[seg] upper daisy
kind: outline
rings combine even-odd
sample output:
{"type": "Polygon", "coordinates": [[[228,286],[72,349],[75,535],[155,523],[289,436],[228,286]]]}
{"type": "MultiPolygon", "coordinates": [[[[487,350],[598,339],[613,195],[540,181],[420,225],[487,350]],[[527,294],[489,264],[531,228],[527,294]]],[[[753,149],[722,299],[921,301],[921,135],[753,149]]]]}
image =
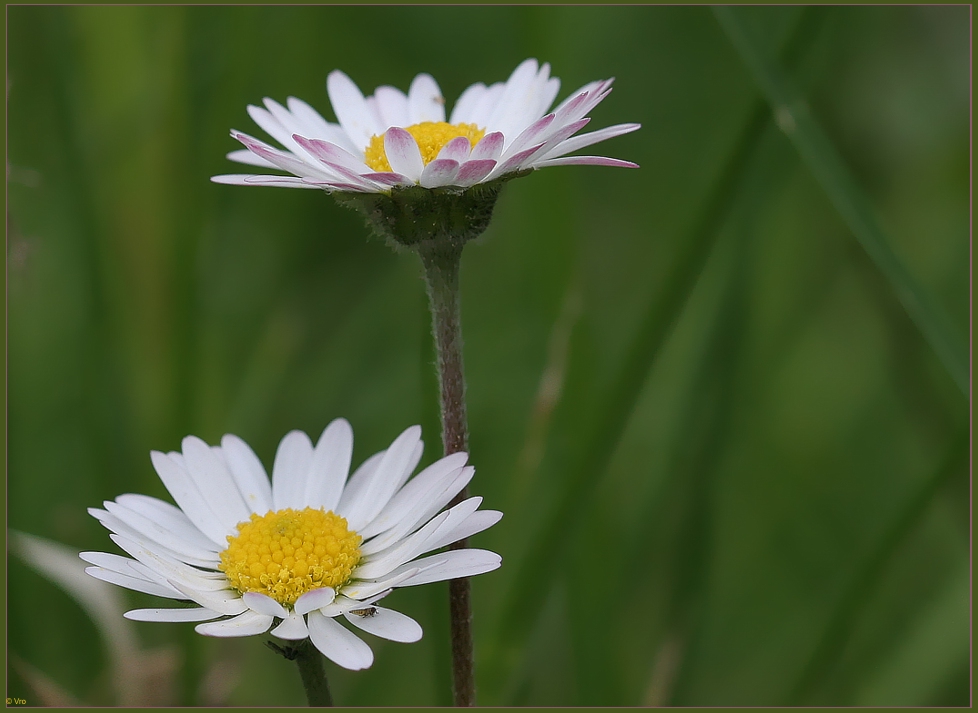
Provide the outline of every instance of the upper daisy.
{"type": "Polygon", "coordinates": [[[126,613],[127,618],[144,621],[205,622],[195,628],[203,635],[230,637],[270,633],[283,640],[309,639],[327,658],[348,669],[369,667],[374,657],[368,645],[334,620],[342,615],[352,626],[388,640],[409,642],[421,639],[422,629],[412,618],[375,604],[394,589],[482,573],[498,568],[502,558],[486,550],[460,549],[418,558],[492,526],[502,517],[498,511],[478,511],[482,498],[472,497],[438,514],[474,476],[464,452],[442,458],[409,480],[422,455],[419,426],[406,429],[387,449],[369,458],[348,478],[354,433],[345,419],[336,419],[324,431],[315,447],[305,433],[295,430],[284,437],[276,453],[271,482],[253,451],[239,438],[227,434],[215,448],[192,436],[184,439],[181,452],[152,452],[153,465],[178,507],[149,496],[128,493],[89,512],[113,533],[110,538],[134,559],[101,552],[81,552],[92,576],[133,590],[197,604],[192,608],[137,609],[126,613]]]}
{"type": "Polygon", "coordinates": [[[471,85],[461,94],[446,122],[445,100],[435,80],[429,74],[416,75],[407,94],[389,86],[380,86],[367,98],[347,75],[337,69],[328,76],[327,91],[339,124],[330,123],[303,101],[290,96],[286,107],[266,97],[265,108],[248,106],[250,117],[287,150],[281,150],[234,129],[230,134],[247,148],[227,154],[232,161],[289,172],[292,176],[239,174],[215,176],[212,180],[219,183],[309,188],[358,193],[386,193],[396,186],[447,187],[466,188],[528,170],[549,166],[579,164],[637,167],[633,162],[597,156],[566,156],[573,151],[640,128],[640,124],[620,124],[579,136],[573,136],[590,121],[586,115],[610,93],[613,79],[591,82],[549,112],[560,87],[559,79],[549,77],[551,66],[529,59],[520,64],[505,83],[471,85]]]}

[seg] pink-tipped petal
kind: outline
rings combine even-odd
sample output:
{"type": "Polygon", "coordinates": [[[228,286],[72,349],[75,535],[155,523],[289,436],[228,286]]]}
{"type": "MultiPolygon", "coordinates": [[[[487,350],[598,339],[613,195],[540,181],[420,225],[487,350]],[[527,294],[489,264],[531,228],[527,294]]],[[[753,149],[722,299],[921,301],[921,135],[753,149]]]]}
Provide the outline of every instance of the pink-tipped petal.
{"type": "Polygon", "coordinates": [[[340,125],[328,122],[314,109],[305,102],[294,97],[289,97],[287,101],[288,108],[307,130],[296,132],[308,137],[320,139],[337,145],[348,151],[355,153],[362,151],[361,147],[355,146],[347,134],[340,125]]]}
{"type": "Polygon", "coordinates": [[[459,162],[449,159],[436,159],[428,164],[424,169],[420,181],[420,186],[427,188],[434,188],[452,184],[459,170],[459,162]]]}
{"type": "Polygon", "coordinates": [[[229,152],[226,156],[229,160],[240,163],[265,168],[276,168],[273,164],[245,149],[229,152]]]}
{"type": "Polygon", "coordinates": [[[503,147],[505,142],[505,138],[503,134],[499,132],[492,132],[485,135],[476,145],[473,149],[470,155],[470,160],[490,159],[496,161],[501,156],[503,147]]]}
{"type": "Polygon", "coordinates": [[[436,158],[452,160],[461,163],[469,158],[472,148],[470,141],[467,137],[461,136],[453,139],[446,144],[441,150],[436,158]]]}
{"type": "Polygon", "coordinates": [[[486,159],[468,161],[460,168],[455,180],[455,185],[466,187],[472,186],[481,181],[490,174],[497,164],[496,160],[486,159]]]}
{"type": "Polygon", "coordinates": [[[362,178],[377,182],[377,183],[390,186],[401,185],[413,185],[412,181],[406,177],[400,174],[392,172],[376,172],[372,173],[363,174],[362,178]]]}
{"type": "Polygon", "coordinates": [[[367,170],[367,166],[361,160],[342,148],[329,142],[318,139],[309,139],[297,134],[292,137],[298,145],[305,149],[312,157],[323,162],[342,166],[358,174],[367,170]]]}
{"type": "Polygon", "coordinates": [[[547,153],[546,158],[556,158],[599,142],[632,132],[641,128],[641,124],[632,123],[628,124],[621,124],[605,128],[579,136],[567,139],[547,153]]]}
{"type": "Polygon", "coordinates": [[[392,127],[384,135],[384,144],[387,157],[393,171],[402,174],[415,183],[419,180],[424,169],[424,163],[417,143],[413,136],[404,129],[397,127],[392,127]]]}
{"type": "Polygon", "coordinates": [[[490,178],[494,178],[508,174],[519,170],[529,163],[531,158],[544,147],[542,143],[515,154],[511,157],[497,166],[490,175],[490,178]]]}
{"type": "Polygon", "coordinates": [[[512,143],[506,150],[503,156],[504,161],[529,146],[542,142],[545,138],[545,134],[554,122],[555,114],[548,114],[535,122],[525,129],[512,143]]]}
{"type": "Polygon", "coordinates": [[[548,159],[532,165],[535,168],[542,168],[551,166],[572,165],[590,165],[614,167],[635,168],[639,168],[638,164],[628,161],[605,157],[593,156],[567,156],[552,159],[548,159]]]}
{"type": "Polygon", "coordinates": [[[283,176],[239,174],[229,174],[210,177],[211,181],[218,184],[233,185],[298,188],[319,189],[320,186],[309,183],[301,178],[289,176],[283,176]]]}

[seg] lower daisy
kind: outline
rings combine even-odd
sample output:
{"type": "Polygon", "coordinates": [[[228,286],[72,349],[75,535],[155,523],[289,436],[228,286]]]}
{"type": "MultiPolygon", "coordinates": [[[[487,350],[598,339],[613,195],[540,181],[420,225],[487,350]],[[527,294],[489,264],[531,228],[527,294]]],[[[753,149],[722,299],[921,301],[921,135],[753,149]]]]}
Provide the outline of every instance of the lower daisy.
{"type": "Polygon", "coordinates": [[[374,656],[368,645],[336,620],[341,616],[358,629],[392,641],[411,642],[421,639],[422,627],[410,617],[376,604],[395,588],[476,575],[499,568],[501,556],[485,550],[462,549],[421,556],[491,527],[503,516],[499,511],[478,510],[482,498],[472,497],[440,513],[475,474],[464,452],[447,456],[410,478],[424,450],[418,425],[407,429],[385,450],[367,459],[348,479],[354,435],[348,422],[339,418],[330,423],[314,447],[307,434],[296,430],[283,437],[275,457],[271,481],[250,446],[229,434],[214,448],[193,436],[183,439],[182,453],[151,452],[153,465],[178,507],[146,495],[126,494],[88,511],[113,533],[109,537],[134,559],[96,551],[80,553],[91,576],[132,590],[197,604],[193,607],[136,609],[124,616],[137,621],[196,622],[199,634],[220,637],[250,636],[267,632],[283,640],[310,640],[327,658],[350,670],[370,667],[374,656]]]}

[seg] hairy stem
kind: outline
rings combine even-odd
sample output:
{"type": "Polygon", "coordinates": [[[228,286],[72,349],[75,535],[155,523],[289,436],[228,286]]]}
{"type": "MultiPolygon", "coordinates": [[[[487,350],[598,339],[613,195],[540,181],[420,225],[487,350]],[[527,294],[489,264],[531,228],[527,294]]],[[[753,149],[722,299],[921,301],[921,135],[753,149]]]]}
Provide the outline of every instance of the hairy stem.
{"type": "MultiPolygon", "coordinates": [[[[444,455],[468,450],[468,435],[466,414],[460,314],[459,273],[462,245],[441,243],[436,246],[425,246],[418,249],[424,268],[436,350],[444,455]]],[[[454,702],[455,706],[466,707],[475,705],[475,694],[470,585],[468,577],[449,581],[454,702]]],[[[463,489],[450,504],[450,507],[467,498],[467,489],[463,489]]],[[[467,547],[467,539],[450,545],[451,550],[467,547]]]]}
{"type": "Polygon", "coordinates": [[[318,651],[309,639],[304,639],[295,648],[296,656],[295,656],[310,707],[333,707],[333,702],[325,672],[323,655],[318,651]]]}

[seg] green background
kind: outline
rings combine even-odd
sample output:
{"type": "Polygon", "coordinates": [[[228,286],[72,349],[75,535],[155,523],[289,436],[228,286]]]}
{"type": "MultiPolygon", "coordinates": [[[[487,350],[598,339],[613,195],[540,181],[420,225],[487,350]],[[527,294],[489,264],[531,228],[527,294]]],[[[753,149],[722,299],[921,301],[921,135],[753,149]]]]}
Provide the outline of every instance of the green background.
{"type": "MultiPolygon", "coordinates": [[[[352,421],[356,465],[414,422],[424,425],[429,463],[439,451],[429,326],[418,260],[369,237],[360,218],[318,192],[214,185],[209,176],[242,171],[226,159],[232,127],[263,137],[244,109],[264,98],[301,97],[333,120],[324,86],[328,71],[340,67],[367,93],[382,83],[406,89],[415,73],[433,73],[450,104],[469,83],[502,81],[527,56],[550,62],[563,83],[559,99],[591,80],[615,76],[615,90],[592,114],[591,128],[640,121],[642,130],[586,150],[639,162],[642,168],[553,167],[507,185],[487,234],[466,249],[461,270],[474,492],[506,517],[472,543],[503,555],[503,568],[473,580],[479,702],[496,705],[967,705],[969,701],[969,513],[967,359],[969,316],[970,7],[740,8],[719,17],[704,7],[8,7],[8,526],[83,550],[116,550],[87,509],[127,491],[167,497],[149,462],[149,450],[174,450],[188,433],[216,444],[224,433],[240,434],[269,466],[280,437],[295,427],[317,436],[334,416],[352,421]],[[781,74],[805,99],[775,112],[760,89],[781,74]],[[906,309],[920,295],[928,310],[906,309]],[[906,269],[887,271],[889,254],[906,269]]],[[[8,572],[8,695],[44,702],[43,685],[89,704],[115,703],[107,652],[97,629],[70,596],[11,556],[8,572]]],[[[141,644],[172,656],[153,701],[184,704],[295,705],[305,702],[296,668],[254,639],[205,640],[187,624],[136,624],[141,644]]],[[[423,624],[426,638],[412,646],[371,639],[376,665],[362,673],[328,669],[339,705],[436,705],[448,703],[446,584],[397,591],[388,601],[423,624]]],[[[126,593],[131,606],[146,606],[150,597],[126,593]]]]}

